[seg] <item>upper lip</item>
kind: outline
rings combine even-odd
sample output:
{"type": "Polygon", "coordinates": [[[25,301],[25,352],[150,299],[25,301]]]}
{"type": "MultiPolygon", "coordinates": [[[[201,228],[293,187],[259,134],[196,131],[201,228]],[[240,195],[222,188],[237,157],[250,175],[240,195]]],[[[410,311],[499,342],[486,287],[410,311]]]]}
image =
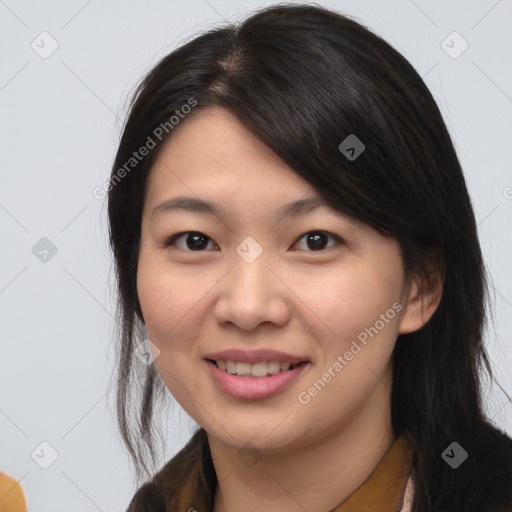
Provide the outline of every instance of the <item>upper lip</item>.
{"type": "Polygon", "coordinates": [[[262,349],[251,351],[246,351],[238,349],[232,349],[208,354],[203,358],[218,361],[226,361],[243,362],[252,364],[264,361],[276,361],[282,363],[290,362],[292,364],[299,363],[305,361],[309,361],[307,357],[294,356],[286,353],[273,350],[262,349]]]}

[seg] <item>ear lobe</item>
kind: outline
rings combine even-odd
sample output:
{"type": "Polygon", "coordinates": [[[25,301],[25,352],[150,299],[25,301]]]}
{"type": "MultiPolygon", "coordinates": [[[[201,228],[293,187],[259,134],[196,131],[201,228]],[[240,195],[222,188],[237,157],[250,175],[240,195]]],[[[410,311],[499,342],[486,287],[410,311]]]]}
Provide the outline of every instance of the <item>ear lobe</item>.
{"type": "Polygon", "coordinates": [[[440,276],[437,274],[431,285],[429,290],[422,289],[416,279],[412,284],[407,298],[405,310],[401,319],[398,331],[398,334],[404,334],[414,332],[423,327],[430,319],[437,309],[442,296],[443,286],[442,281],[440,276]]]}

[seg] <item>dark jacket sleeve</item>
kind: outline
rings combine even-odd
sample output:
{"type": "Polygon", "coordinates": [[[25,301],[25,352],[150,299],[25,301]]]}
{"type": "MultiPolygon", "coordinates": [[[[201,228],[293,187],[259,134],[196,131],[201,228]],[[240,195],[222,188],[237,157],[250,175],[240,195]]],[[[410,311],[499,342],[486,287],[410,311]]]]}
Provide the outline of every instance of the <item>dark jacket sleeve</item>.
{"type": "Polygon", "coordinates": [[[138,490],[130,502],[126,512],[166,512],[167,510],[164,498],[155,486],[153,482],[148,482],[138,489],[138,490]]]}

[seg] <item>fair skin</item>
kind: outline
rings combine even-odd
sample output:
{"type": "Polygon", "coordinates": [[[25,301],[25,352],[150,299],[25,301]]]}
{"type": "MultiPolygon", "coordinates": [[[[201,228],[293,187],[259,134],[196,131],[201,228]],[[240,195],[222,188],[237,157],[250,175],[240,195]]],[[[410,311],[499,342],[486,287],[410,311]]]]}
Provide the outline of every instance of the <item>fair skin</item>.
{"type": "Polygon", "coordinates": [[[415,331],[427,322],[439,303],[441,293],[420,297],[416,281],[406,281],[398,242],[333,209],[320,207],[299,216],[276,219],[279,206],[304,197],[320,197],[316,191],[226,110],[210,109],[191,115],[175,129],[151,168],[145,196],[137,277],[137,288],[149,339],[161,350],[154,364],[170,392],[190,416],[206,430],[219,483],[215,496],[214,512],[298,511],[325,512],[340,504],[366,480],[394,441],[390,415],[392,375],[391,356],[398,334],[415,331]],[[249,400],[226,395],[214,381],[204,358],[207,353],[234,348],[245,350],[268,348],[306,357],[309,363],[293,384],[269,397],[249,400]],[[365,329],[375,325],[384,313],[386,321],[356,355],[307,403],[298,400],[338,360],[365,329]],[[180,210],[151,214],[156,205],[182,194],[222,204],[226,216],[180,210]],[[249,235],[262,247],[262,253],[249,264],[235,250],[249,235]],[[237,456],[248,442],[256,447],[261,458],[249,467],[237,456]],[[165,248],[169,236],[186,231],[201,232],[200,250],[185,233],[165,248]],[[322,250],[308,242],[308,233],[323,231],[322,250]],[[329,234],[338,235],[344,242],[340,243],[329,234]],[[393,304],[402,306],[399,312],[393,310],[393,304]]]}

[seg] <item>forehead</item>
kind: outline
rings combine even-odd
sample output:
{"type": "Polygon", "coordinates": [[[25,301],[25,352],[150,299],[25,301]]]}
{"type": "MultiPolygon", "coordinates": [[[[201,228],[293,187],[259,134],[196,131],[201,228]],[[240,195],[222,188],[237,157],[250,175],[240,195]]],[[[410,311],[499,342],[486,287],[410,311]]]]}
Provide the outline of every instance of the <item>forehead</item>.
{"type": "Polygon", "coordinates": [[[195,113],[181,122],[165,142],[149,173],[147,189],[151,200],[163,200],[165,196],[182,194],[215,197],[231,202],[247,194],[284,202],[292,195],[296,198],[304,196],[320,197],[309,183],[300,176],[264,143],[241,123],[235,115],[223,109],[209,109],[195,113]]]}
{"type": "Polygon", "coordinates": [[[242,170],[257,160],[260,165],[264,162],[268,166],[294,173],[277,154],[244,125],[234,113],[222,108],[207,108],[195,111],[183,119],[171,132],[169,138],[165,141],[157,161],[166,160],[168,164],[170,159],[200,164],[206,162],[213,166],[232,166],[236,164],[242,170]],[[243,163],[247,164],[245,166],[239,165],[243,163]],[[221,163],[217,160],[221,158],[221,163]]]}

